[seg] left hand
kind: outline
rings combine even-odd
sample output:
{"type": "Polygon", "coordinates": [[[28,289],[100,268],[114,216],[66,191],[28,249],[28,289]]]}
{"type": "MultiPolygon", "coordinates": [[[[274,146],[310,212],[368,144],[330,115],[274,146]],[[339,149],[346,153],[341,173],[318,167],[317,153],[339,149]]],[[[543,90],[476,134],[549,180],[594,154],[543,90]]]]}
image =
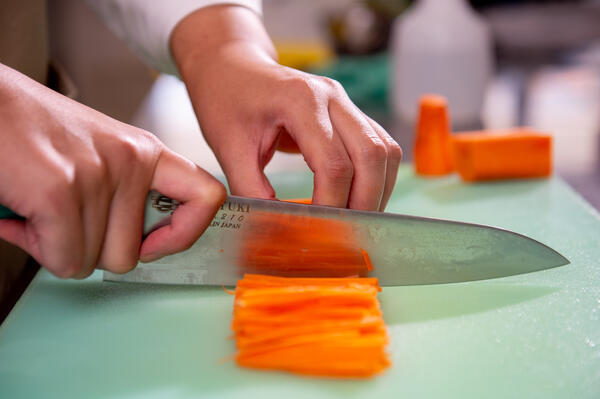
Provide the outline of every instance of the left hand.
{"type": "Polygon", "coordinates": [[[263,171],[276,150],[301,152],[314,175],[313,203],[317,204],[366,210],[384,210],[394,186],[402,152],[399,146],[382,127],[363,113],[354,105],[338,82],[282,66],[274,61],[274,50],[257,16],[245,8],[233,6],[220,6],[202,9],[185,18],[176,28],[171,39],[172,50],[189,93],[203,133],[225,172],[232,194],[262,198],[275,198],[275,193],[263,171]]]}

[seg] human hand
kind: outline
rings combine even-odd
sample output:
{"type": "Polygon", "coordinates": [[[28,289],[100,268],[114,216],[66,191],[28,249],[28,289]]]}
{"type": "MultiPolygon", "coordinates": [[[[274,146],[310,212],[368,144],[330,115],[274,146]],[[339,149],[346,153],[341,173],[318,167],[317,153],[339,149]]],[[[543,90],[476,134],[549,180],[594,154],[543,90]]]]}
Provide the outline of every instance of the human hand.
{"type": "Polygon", "coordinates": [[[171,48],[181,74],[185,82],[203,133],[225,172],[232,194],[262,198],[275,198],[275,193],[263,171],[276,149],[287,151],[300,151],[314,175],[313,203],[317,204],[368,210],[384,210],[394,186],[402,152],[398,145],[381,126],[361,112],[350,100],[340,84],[330,79],[312,75],[279,65],[273,59],[274,51],[258,17],[250,10],[234,6],[220,6],[202,9],[185,18],[176,27],[171,37],[171,48]]]}
{"type": "Polygon", "coordinates": [[[60,277],[85,278],[98,266],[116,273],[128,272],[137,264],[138,259],[148,261],[189,248],[207,227],[226,195],[223,185],[194,164],[170,151],[148,132],[119,122],[50,90],[19,73],[0,64],[0,175],[0,202],[25,218],[25,221],[0,220],[0,237],[24,249],[52,273],[60,277]],[[150,188],[182,202],[172,216],[171,224],[154,231],[142,242],[142,234],[145,200],[150,188]]]}

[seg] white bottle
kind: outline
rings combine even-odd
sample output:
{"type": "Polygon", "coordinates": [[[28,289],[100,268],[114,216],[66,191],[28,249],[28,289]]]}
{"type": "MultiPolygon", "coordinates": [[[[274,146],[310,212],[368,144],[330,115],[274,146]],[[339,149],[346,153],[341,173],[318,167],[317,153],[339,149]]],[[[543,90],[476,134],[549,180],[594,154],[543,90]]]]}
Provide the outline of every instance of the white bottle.
{"type": "Polygon", "coordinates": [[[419,97],[426,93],[441,94],[447,98],[453,127],[466,128],[479,125],[486,88],[492,73],[492,48],[490,32],[485,22],[472,9],[466,0],[420,0],[396,20],[393,28],[391,50],[393,59],[392,70],[392,102],[395,115],[408,122],[415,123],[419,97]]]}

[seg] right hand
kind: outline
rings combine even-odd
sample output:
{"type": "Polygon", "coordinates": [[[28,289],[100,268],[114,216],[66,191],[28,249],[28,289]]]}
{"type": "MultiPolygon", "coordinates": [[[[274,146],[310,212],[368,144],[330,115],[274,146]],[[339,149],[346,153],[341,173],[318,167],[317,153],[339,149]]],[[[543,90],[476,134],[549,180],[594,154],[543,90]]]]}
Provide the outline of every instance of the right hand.
{"type": "Polygon", "coordinates": [[[169,150],[150,133],[122,123],[67,98],[0,64],[0,203],[24,217],[26,221],[0,220],[0,238],[21,247],[52,273],[60,277],[85,278],[97,267],[118,273],[123,273],[133,269],[139,260],[149,261],[189,248],[205,230],[225,198],[226,192],[223,185],[194,164],[169,150]],[[172,217],[171,224],[154,231],[142,243],[142,234],[145,200],[150,188],[181,202],[172,217]]]}

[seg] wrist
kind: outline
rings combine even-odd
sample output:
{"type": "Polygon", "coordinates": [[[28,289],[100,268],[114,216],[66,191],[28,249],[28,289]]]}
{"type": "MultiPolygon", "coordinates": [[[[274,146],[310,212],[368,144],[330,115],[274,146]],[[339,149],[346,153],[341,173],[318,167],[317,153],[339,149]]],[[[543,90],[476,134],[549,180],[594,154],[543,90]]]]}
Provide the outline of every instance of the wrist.
{"type": "Polygon", "coordinates": [[[184,80],[202,73],[202,70],[221,60],[230,60],[242,57],[247,62],[253,61],[273,63],[277,57],[274,47],[263,26],[259,16],[249,9],[239,6],[223,5],[203,8],[192,13],[179,22],[173,31],[170,41],[171,51],[181,76],[184,80]]]}

